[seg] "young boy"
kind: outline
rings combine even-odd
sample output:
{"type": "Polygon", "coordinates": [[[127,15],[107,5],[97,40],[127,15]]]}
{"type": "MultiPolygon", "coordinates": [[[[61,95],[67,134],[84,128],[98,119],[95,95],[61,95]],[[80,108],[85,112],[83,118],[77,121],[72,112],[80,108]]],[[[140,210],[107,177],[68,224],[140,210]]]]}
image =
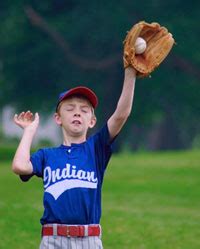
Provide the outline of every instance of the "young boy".
{"type": "Polygon", "coordinates": [[[44,213],[41,219],[42,229],[42,240],[40,246],[41,249],[65,249],[102,249],[100,220],[101,216],[101,189],[103,181],[103,176],[112,152],[112,145],[115,138],[123,126],[131,112],[135,86],[136,72],[132,67],[127,67],[125,72],[123,88],[116,109],[101,130],[94,135],[86,138],[88,129],[94,127],[96,122],[94,110],[99,102],[94,92],[85,87],[76,87],[60,95],[56,108],[56,112],[54,116],[56,123],[61,127],[63,136],[63,143],[58,147],[41,149],[30,155],[30,150],[33,138],[39,124],[39,116],[37,112],[34,117],[30,111],[24,112],[14,117],[14,122],[19,126],[24,129],[23,135],[13,160],[12,166],[12,170],[21,177],[22,181],[27,181],[33,175],[43,178],[44,190],[44,213]]]}

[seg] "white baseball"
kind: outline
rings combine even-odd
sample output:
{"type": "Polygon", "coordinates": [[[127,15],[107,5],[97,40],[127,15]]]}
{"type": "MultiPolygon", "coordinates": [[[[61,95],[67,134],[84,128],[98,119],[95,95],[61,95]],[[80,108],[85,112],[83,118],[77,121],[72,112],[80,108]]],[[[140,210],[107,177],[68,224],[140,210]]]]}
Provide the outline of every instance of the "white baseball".
{"type": "Polygon", "coordinates": [[[143,38],[139,37],[136,39],[135,46],[135,53],[137,54],[141,54],[146,50],[147,44],[145,40],[143,38]]]}

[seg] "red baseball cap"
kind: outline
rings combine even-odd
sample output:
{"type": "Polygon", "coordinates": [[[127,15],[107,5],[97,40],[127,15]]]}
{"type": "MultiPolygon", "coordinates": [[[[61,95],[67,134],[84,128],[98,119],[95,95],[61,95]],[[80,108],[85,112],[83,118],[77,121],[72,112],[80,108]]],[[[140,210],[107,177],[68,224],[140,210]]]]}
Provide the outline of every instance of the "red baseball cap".
{"type": "Polygon", "coordinates": [[[58,107],[58,106],[61,102],[62,101],[67,98],[73,95],[79,94],[87,98],[92,105],[94,109],[95,108],[96,108],[98,104],[98,99],[95,93],[90,89],[86,87],[82,86],[78,86],[78,87],[73,88],[61,93],[59,96],[58,101],[56,108],[56,112],[58,107]]]}

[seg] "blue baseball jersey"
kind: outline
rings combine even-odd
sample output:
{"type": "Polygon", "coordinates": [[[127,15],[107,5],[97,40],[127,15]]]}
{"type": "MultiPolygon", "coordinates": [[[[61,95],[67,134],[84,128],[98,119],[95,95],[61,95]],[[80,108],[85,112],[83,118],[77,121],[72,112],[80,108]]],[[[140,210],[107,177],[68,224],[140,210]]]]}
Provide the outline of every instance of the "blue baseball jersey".
{"type": "MultiPolygon", "coordinates": [[[[43,205],[44,203],[44,213],[41,219],[41,224],[53,223],[70,224],[97,224],[100,222],[101,212],[101,191],[104,173],[112,152],[112,148],[113,140],[111,143],[107,124],[101,130],[94,135],[88,138],[85,142],[78,144],[71,144],[71,146],[62,145],[58,147],[48,148],[41,149],[31,155],[31,160],[33,167],[33,175],[43,178],[44,190],[43,205]]],[[[21,179],[25,181],[31,177],[29,176],[21,176],[21,179]]]]}

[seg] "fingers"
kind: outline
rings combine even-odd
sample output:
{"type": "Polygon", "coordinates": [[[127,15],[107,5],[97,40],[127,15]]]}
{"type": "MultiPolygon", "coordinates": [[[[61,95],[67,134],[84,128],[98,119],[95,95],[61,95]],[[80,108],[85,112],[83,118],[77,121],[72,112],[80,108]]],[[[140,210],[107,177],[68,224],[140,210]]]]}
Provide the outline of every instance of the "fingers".
{"type": "Polygon", "coordinates": [[[16,114],[14,115],[14,119],[13,119],[16,124],[20,124],[22,122],[31,122],[35,119],[35,120],[39,120],[39,114],[37,113],[35,114],[35,118],[34,116],[32,112],[28,111],[24,112],[19,113],[21,114],[16,114]]]}
{"type": "Polygon", "coordinates": [[[36,111],[35,115],[35,119],[39,119],[39,115],[36,111]]]}
{"type": "Polygon", "coordinates": [[[25,112],[21,112],[18,116],[18,114],[15,114],[14,119],[19,121],[20,120],[30,120],[32,118],[33,114],[29,111],[25,112]]]}
{"type": "Polygon", "coordinates": [[[32,120],[33,118],[33,114],[29,111],[27,111],[24,115],[24,119],[27,120],[32,120]]]}
{"type": "Polygon", "coordinates": [[[14,122],[19,125],[21,120],[22,120],[23,115],[24,117],[25,112],[21,112],[19,115],[17,114],[14,115],[14,122]]]}
{"type": "Polygon", "coordinates": [[[35,122],[39,123],[39,114],[37,113],[35,113],[34,120],[35,122]]]}

